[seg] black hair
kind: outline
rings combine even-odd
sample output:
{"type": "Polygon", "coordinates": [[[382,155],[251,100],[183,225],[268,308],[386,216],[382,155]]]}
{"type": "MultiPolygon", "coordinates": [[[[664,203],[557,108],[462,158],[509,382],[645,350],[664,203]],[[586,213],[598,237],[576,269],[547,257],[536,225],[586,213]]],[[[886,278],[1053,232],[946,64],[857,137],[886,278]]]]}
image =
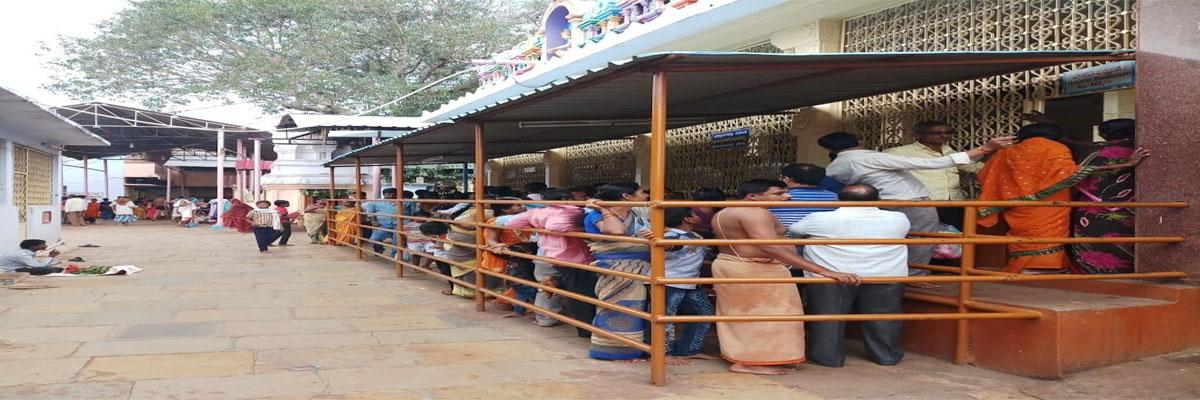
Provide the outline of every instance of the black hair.
{"type": "Polygon", "coordinates": [[[817,142],[818,145],[823,148],[834,151],[839,151],[859,146],[859,139],[853,134],[845,132],[833,132],[820,137],[817,142]]]}
{"type": "Polygon", "coordinates": [[[258,200],[253,204],[257,205],[260,203],[266,203],[269,205],[273,204],[269,201],[267,200],[258,200]]]}
{"type": "Polygon", "coordinates": [[[395,188],[386,188],[382,190],[382,193],[386,194],[387,193],[397,193],[397,189],[395,188]]]}
{"type": "MultiPolygon", "coordinates": [[[[491,203],[490,206],[495,215],[498,216],[504,213],[504,211],[516,205],[512,203],[491,203]]],[[[510,197],[503,197],[499,200],[521,200],[516,198],[510,197]]]]}
{"type": "Polygon", "coordinates": [[[920,121],[913,125],[912,131],[918,133],[927,133],[933,128],[940,126],[945,126],[949,127],[952,126],[943,121],[939,120],[924,120],[920,121]]]}
{"type": "Polygon", "coordinates": [[[358,191],[357,199],[365,199],[367,196],[366,192],[364,192],[360,191],[359,193],[358,191]]]}
{"type": "Polygon", "coordinates": [[[838,193],[838,200],[845,201],[876,201],[880,200],[879,193],[875,187],[867,184],[855,184],[846,186],[838,193]]]}
{"type": "Polygon", "coordinates": [[[29,239],[19,242],[19,248],[27,250],[32,248],[38,246],[46,244],[46,240],[36,239],[29,239]]]}
{"type": "Polygon", "coordinates": [[[1124,118],[1103,121],[1098,127],[1099,133],[1101,137],[1107,140],[1117,140],[1130,139],[1134,137],[1136,124],[1134,119],[1124,118]]]}
{"type": "Polygon", "coordinates": [[[554,201],[571,200],[570,192],[565,189],[551,189],[553,190],[548,190],[543,193],[543,199],[549,201],[554,201]]]}
{"type": "Polygon", "coordinates": [[[825,169],[816,165],[804,163],[788,164],[781,171],[781,175],[787,177],[799,184],[817,186],[825,175],[825,169]]]}
{"type": "Polygon", "coordinates": [[[290,205],[290,204],[291,203],[286,200],[276,200],[273,204],[276,206],[282,207],[286,207],[290,205]]]}
{"type": "Polygon", "coordinates": [[[413,199],[415,195],[415,193],[411,191],[405,190],[403,191],[402,191],[401,195],[403,199],[413,199]]]}
{"type": "Polygon", "coordinates": [[[1016,136],[1018,142],[1037,137],[1045,138],[1061,142],[1063,140],[1062,129],[1058,125],[1046,123],[1036,123],[1023,126],[1017,131],[1016,136]]]}
{"type": "Polygon", "coordinates": [[[665,193],[664,198],[667,200],[686,200],[687,198],[685,194],[681,192],[675,191],[669,191],[665,193]]]}
{"type": "Polygon", "coordinates": [[[458,192],[454,192],[452,193],[448,193],[441,197],[445,199],[458,200],[464,200],[468,199],[468,197],[466,193],[458,192]]]}
{"type": "Polygon", "coordinates": [[[417,217],[423,217],[427,218],[432,216],[433,215],[428,212],[423,210],[416,210],[418,211],[414,212],[412,216],[417,217]]]}
{"type": "Polygon", "coordinates": [[[636,182],[618,182],[616,183],[610,183],[599,187],[596,191],[595,198],[606,201],[619,201],[623,200],[623,195],[632,195],[636,193],[640,187],[636,182]]]}
{"type": "Polygon", "coordinates": [[[717,188],[703,187],[695,190],[692,194],[692,199],[698,201],[725,201],[727,196],[723,191],[717,188]]]}
{"type": "Polygon", "coordinates": [[[569,188],[569,192],[576,192],[585,193],[587,197],[593,197],[595,194],[595,188],[590,185],[579,185],[569,188]]]}
{"type": "Polygon", "coordinates": [[[683,224],[685,219],[693,214],[690,208],[676,207],[664,209],[665,222],[665,226],[669,228],[676,228],[683,224]]]}
{"type": "Polygon", "coordinates": [[[419,227],[419,231],[426,236],[438,236],[445,235],[449,230],[449,226],[447,223],[436,221],[423,222],[419,227]]]}
{"type": "Polygon", "coordinates": [[[750,194],[761,194],[774,187],[781,188],[786,188],[786,184],[782,181],[767,179],[752,179],[741,183],[738,185],[736,194],[738,198],[744,198],[750,194]]]}
{"type": "Polygon", "coordinates": [[[544,183],[535,181],[536,182],[529,182],[524,185],[524,190],[528,193],[541,193],[547,190],[548,186],[544,183]]]}

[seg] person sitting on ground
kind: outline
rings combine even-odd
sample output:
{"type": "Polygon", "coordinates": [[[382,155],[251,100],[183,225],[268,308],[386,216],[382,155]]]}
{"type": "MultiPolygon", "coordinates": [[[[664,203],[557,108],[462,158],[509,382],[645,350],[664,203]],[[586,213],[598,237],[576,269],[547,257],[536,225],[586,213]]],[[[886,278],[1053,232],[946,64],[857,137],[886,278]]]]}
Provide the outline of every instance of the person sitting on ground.
{"type": "MultiPolygon", "coordinates": [[[[718,322],[717,327],[722,357],[732,363],[729,370],[733,372],[766,375],[780,375],[791,370],[773,366],[798,364],[805,361],[804,336],[804,323],[800,321],[779,321],[775,322],[718,322]]],[[[787,265],[792,265],[821,276],[825,276],[846,284],[858,284],[862,281],[857,275],[832,271],[798,256],[793,245],[720,245],[720,253],[712,265],[714,278],[791,278],[787,265]]],[[[717,295],[717,315],[803,315],[802,301],[794,284],[715,284],[714,288],[717,295]]],[[[728,207],[714,215],[713,226],[718,239],[779,239],[785,230],[765,207],[728,207]]],[[[754,179],[739,184],[737,195],[747,201],[787,201],[788,197],[785,183],[774,180],[754,179]]]]}
{"type": "MultiPolygon", "coordinates": [[[[826,239],[902,239],[907,236],[910,224],[903,213],[882,210],[876,207],[842,207],[832,211],[813,214],[797,222],[788,229],[792,236],[826,239]]],[[[900,314],[905,285],[898,282],[856,285],[834,284],[806,284],[805,290],[808,313],[813,314],[845,314],[853,312],[865,314],[900,314]]],[[[907,248],[903,245],[804,245],[805,258],[831,270],[866,277],[903,277],[908,275],[907,248]]],[[[808,360],[827,367],[842,367],[845,358],[844,339],[845,321],[810,322],[807,327],[808,360]]],[[[881,365],[893,365],[899,363],[904,355],[900,345],[902,321],[860,321],[866,357],[881,365]]],[[[838,195],[840,201],[879,201],[878,191],[872,185],[847,185],[838,195]]],[[[805,276],[815,276],[810,271],[805,276]]]]}
{"type": "MultiPolygon", "coordinates": [[[[666,326],[667,334],[666,348],[668,355],[681,358],[718,359],[701,353],[706,335],[713,329],[711,321],[699,323],[671,324],[666,326]]],[[[677,315],[682,311],[694,315],[713,315],[715,311],[706,292],[695,284],[667,284],[665,290],[666,315],[677,315]]],[[[700,245],[683,245],[668,248],[665,263],[665,277],[670,278],[699,278],[708,247],[700,245]]],[[[702,239],[700,235],[691,229],[700,220],[689,208],[669,208],[664,211],[667,230],[664,234],[664,239],[702,239]]]]}
{"type": "Polygon", "coordinates": [[[48,258],[44,261],[39,261],[36,257],[37,253],[46,249],[47,245],[46,240],[34,239],[27,239],[19,243],[19,250],[13,253],[9,254],[0,255],[0,272],[15,272],[28,273],[32,275],[44,275],[62,272],[64,268],[54,267],[61,262],[54,259],[61,253],[57,250],[52,250],[47,254],[48,258]]]}
{"type": "Polygon", "coordinates": [[[260,200],[255,203],[256,208],[249,213],[247,217],[253,229],[254,235],[260,252],[267,252],[269,244],[275,240],[283,229],[278,211],[271,208],[272,202],[265,200],[260,200]]]}
{"type": "Polygon", "coordinates": [[[176,211],[178,212],[180,217],[179,224],[181,226],[193,226],[193,221],[197,208],[197,206],[191,201],[187,199],[180,199],[177,203],[176,211]]]}

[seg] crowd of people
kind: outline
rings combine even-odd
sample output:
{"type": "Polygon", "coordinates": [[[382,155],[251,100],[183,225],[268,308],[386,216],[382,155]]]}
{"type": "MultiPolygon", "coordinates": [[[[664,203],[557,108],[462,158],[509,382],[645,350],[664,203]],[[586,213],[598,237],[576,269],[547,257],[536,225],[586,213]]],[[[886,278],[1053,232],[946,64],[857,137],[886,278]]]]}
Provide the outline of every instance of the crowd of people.
{"type": "MultiPolygon", "coordinates": [[[[487,199],[587,201],[584,206],[491,204],[482,219],[505,230],[454,223],[476,221],[470,193],[385,190],[382,200],[336,204],[332,230],[324,232],[326,209],[321,201],[307,208],[303,218],[314,243],[346,244],[360,238],[381,254],[397,257],[380,243],[408,246],[407,260],[468,283],[475,283],[474,267],[499,272],[634,309],[647,309],[649,288],[640,281],[501,254],[500,249],[625,273],[649,275],[650,253],[648,245],[615,239],[605,240],[522,232],[518,228],[649,238],[649,209],[639,207],[601,206],[600,201],[646,201],[649,194],[635,182],[620,182],[554,189],[535,181],[518,190],[508,187],[484,187],[487,199]],[[474,243],[481,233],[488,248],[478,260],[474,248],[442,242],[474,243]],[[397,195],[418,201],[404,202],[401,214],[423,219],[397,221],[397,195]],[[424,199],[458,199],[464,202],[420,202],[424,199]],[[391,231],[404,231],[404,242],[391,231]]],[[[731,197],[717,188],[701,188],[688,195],[668,190],[667,199],[777,201],[967,200],[963,174],[977,174],[981,200],[1041,200],[1132,201],[1132,168],[1149,154],[1132,146],[1133,120],[1112,120],[1099,126],[1104,141],[1081,149],[1052,124],[1036,123],[1022,127],[1014,136],[995,138],[976,148],[960,151],[949,146],[956,132],[948,123],[926,120],[913,126],[914,144],[878,151],[864,148],[856,136],[841,131],[825,135],[817,142],[832,153],[828,167],[796,163],[782,168],[779,178],[743,181],[731,197]]],[[[666,277],[755,277],[824,276],[839,284],[782,285],[778,284],[667,285],[667,314],[730,315],[900,313],[905,284],[861,284],[863,277],[898,277],[929,272],[910,265],[938,264],[933,246],[871,245],[740,245],[715,247],[679,246],[668,249],[666,277]]],[[[905,238],[912,232],[959,232],[963,227],[962,207],[697,207],[667,209],[665,238],[775,239],[780,238],[905,238]]],[[[736,372],[763,374],[786,373],[778,366],[808,361],[827,366],[842,366],[845,356],[842,322],[715,323],[721,354],[736,372]]],[[[1095,237],[1132,236],[1130,209],[1014,207],[979,209],[980,224],[987,228],[1002,220],[1012,236],[1067,237],[1071,235],[1095,237]]],[[[1130,272],[1133,255],[1125,245],[1019,245],[1009,245],[1006,271],[1021,273],[1062,272],[1091,273],[1130,272]]],[[[487,278],[481,285],[638,342],[648,340],[647,322],[635,316],[505,280],[487,278]]],[[[892,366],[904,357],[899,345],[902,324],[897,321],[861,322],[866,357],[877,363],[892,366]]],[[[712,324],[691,323],[668,327],[669,363],[685,363],[687,358],[706,357],[701,351],[712,324]]],[[[580,329],[579,336],[591,337],[590,357],[627,362],[640,361],[646,354],[621,342],[580,329]]],[[[450,283],[444,294],[474,298],[472,287],[450,283]]],[[[546,327],[560,323],[552,316],[532,313],[533,323],[546,327]]],[[[513,306],[515,316],[527,311],[513,306]]]]}
{"type": "MultiPolygon", "coordinates": [[[[475,284],[638,342],[648,341],[648,322],[636,316],[516,282],[491,277],[476,283],[476,267],[636,310],[647,310],[650,292],[645,283],[624,276],[650,274],[650,249],[646,244],[619,238],[651,238],[649,208],[607,205],[600,202],[643,202],[650,198],[645,189],[630,181],[552,189],[537,181],[518,190],[503,186],[484,188],[486,198],[503,200],[584,201],[584,205],[495,203],[480,211],[470,204],[471,193],[383,190],[378,201],[359,191],[334,205],[319,199],[298,212],[290,212],[286,201],[248,203],[230,200],[220,221],[227,228],[254,233],[258,249],[265,252],[274,241],[286,246],[293,223],[302,222],[311,244],[369,244],[378,255],[397,257],[472,285],[449,283],[443,294],[473,299],[475,284]],[[546,259],[601,268],[617,274],[606,274],[549,263],[546,259]],[[603,234],[611,238],[594,240],[553,234],[573,232],[603,234]],[[480,234],[487,247],[480,258],[472,246],[480,234]],[[491,227],[474,227],[478,211],[491,227]],[[500,251],[539,256],[534,260],[500,251]],[[523,228],[535,228],[547,233],[531,234],[523,228]],[[401,256],[394,250],[402,245],[408,250],[401,256]]],[[[1132,168],[1149,154],[1133,146],[1134,120],[1117,119],[1099,125],[1104,142],[1082,145],[1065,139],[1060,128],[1045,121],[1024,126],[1015,133],[962,152],[949,146],[957,130],[943,121],[923,121],[913,126],[913,144],[877,151],[865,148],[854,134],[839,131],[822,136],[817,143],[830,152],[830,165],[793,164],[782,167],[778,179],[753,179],[740,183],[732,196],[717,188],[699,188],[688,195],[668,190],[664,198],[709,201],[908,201],[969,199],[962,174],[977,174],[979,200],[1067,200],[1116,202],[1133,200],[1132,168]]],[[[669,284],[665,292],[666,314],[718,315],[883,314],[900,313],[905,285],[897,283],[862,284],[864,277],[899,277],[930,272],[917,266],[935,263],[934,246],[874,245],[733,245],[711,247],[687,245],[668,248],[665,269],[667,278],[754,278],[803,276],[832,278],[836,284],[669,284]]],[[[803,207],[713,207],[665,209],[666,239],[905,238],[912,232],[957,232],[964,228],[962,207],[803,207]]],[[[845,363],[844,322],[793,322],[715,323],[721,358],[731,363],[730,371],[757,374],[783,374],[790,369],[779,367],[808,361],[837,368],[845,363]]],[[[1133,211],[1129,208],[989,207],[978,210],[980,226],[1006,225],[1008,235],[1059,238],[1132,236],[1133,211]]],[[[1067,272],[1084,273],[1131,273],[1134,259],[1130,244],[1074,244],[1009,244],[1005,271],[1017,273],[1067,272]]],[[[900,321],[860,322],[866,357],[883,366],[902,361],[900,321]]],[[[713,357],[702,353],[712,323],[686,323],[667,325],[668,363],[713,357]]],[[[579,329],[578,335],[591,338],[589,357],[624,362],[642,361],[647,354],[620,341],[579,329]]],[[[219,204],[179,198],[169,206],[185,226],[219,204]]],[[[112,205],[96,205],[101,219],[106,206],[117,222],[127,223],[143,202],[120,199],[112,205]]],[[[71,198],[65,208],[72,223],[98,215],[84,199],[71,198]]],[[[558,319],[510,303],[513,317],[531,316],[534,325],[555,326],[558,319]]],[[[167,205],[162,198],[147,202],[150,210],[167,205]]]]}

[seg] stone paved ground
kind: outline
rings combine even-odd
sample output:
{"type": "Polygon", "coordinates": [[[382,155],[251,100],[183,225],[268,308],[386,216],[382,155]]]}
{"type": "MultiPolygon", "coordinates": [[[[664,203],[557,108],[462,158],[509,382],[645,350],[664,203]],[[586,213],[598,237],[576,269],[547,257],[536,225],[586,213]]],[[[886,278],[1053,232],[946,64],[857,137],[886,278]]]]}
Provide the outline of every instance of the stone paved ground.
{"type": "Polygon", "coordinates": [[[143,274],[129,277],[32,278],[24,283],[53,285],[53,289],[0,290],[0,399],[408,399],[651,398],[684,399],[710,398],[1083,399],[1200,398],[1200,350],[1083,373],[1058,382],[1024,379],[974,367],[959,367],[916,354],[897,367],[879,367],[852,356],[848,366],[839,370],[808,365],[788,376],[767,378],[726,373],[722,362],[704,362],[670,369],[668,387],[649,386],[646,366],[608,363],[585,359],[586,342],[568,328],[539,328],[521,320],[499,318],[499,312],[476,313],[471,302],[438,294],[441,282],[417,277],[394,279],[389,263],[357,261],[349,250],[304,243],[258,255],[250,235],[159,225],[69,228],[64,235],[71,246],[92,243],[101,247],[72,249],[69,254],[102,265],[133,264],[147,269],[143,274]]]}

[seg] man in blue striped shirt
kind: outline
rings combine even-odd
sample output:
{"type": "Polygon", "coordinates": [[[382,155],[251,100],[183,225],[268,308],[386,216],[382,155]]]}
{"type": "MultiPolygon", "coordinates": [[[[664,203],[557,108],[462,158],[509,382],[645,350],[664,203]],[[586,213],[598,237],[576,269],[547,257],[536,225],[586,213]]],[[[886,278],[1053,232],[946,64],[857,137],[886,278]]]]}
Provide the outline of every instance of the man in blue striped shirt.
{"type": "MultiPolygon", "coordinates": [[[[782,169],[780,179],[787,184],[787,188],[790,196],[790,201],[837,201],[837,194],[819,187],[821,181],[825,176],[824,168],[811,164],[789,164],[782,169]]],[[[814,212],[833,211],[836,207],[774,207],[769,210],[786,229],[814,212]]]]}

